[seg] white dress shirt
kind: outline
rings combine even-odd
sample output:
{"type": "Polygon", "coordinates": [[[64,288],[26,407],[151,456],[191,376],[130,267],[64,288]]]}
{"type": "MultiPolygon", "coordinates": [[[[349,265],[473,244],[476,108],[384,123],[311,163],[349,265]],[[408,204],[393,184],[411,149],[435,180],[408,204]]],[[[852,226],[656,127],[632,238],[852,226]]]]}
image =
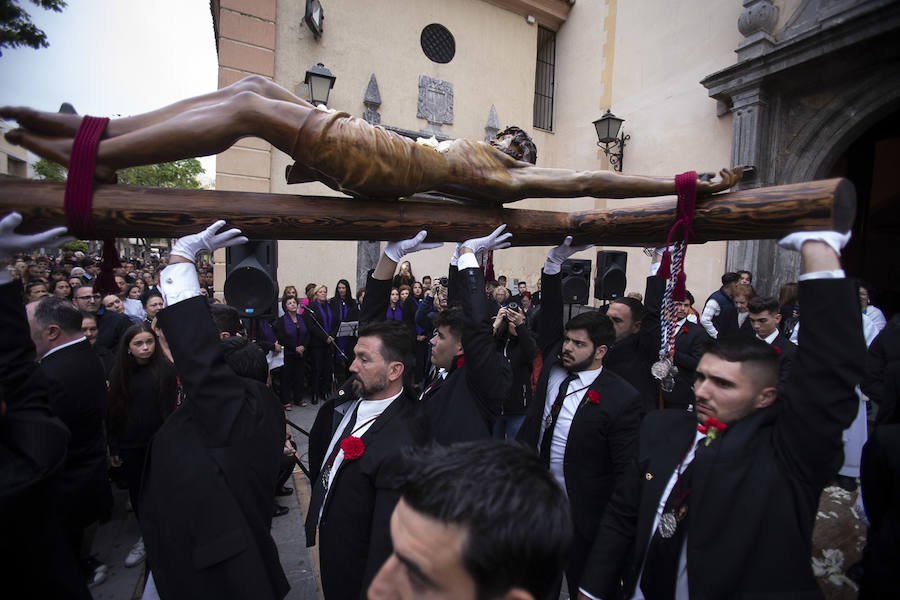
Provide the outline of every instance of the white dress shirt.
{"type": "MultiPolygon", "coordinates": [[[[567,393],[559,412],[551,441],[550,458],[550,472],[565,492],[566,488],[564,474],[564,461],[567,439],[573,418],[587,390],[602,370],[602,366],[596,369],[583,371],[576,373],[577,377],[570,382],[567,393]]],[[[568,372],[556,364],[551,370],[548,381],[547,392],[543,414],[541,435],[537,443],[540,449],[545,431],[547,418],[550,414],[552,406],[557,396],[559,388],[568,376],[568,372]]]]}
{"type": "MultiPolygon", "coordinates": [[[[367,401],[363,399],[356,400],[345,413],[333,436],[326,452],[322,467],[324,467],[336,444],[340,443],[341,439],[339,439],[350,420],[353,413],[357,412],[356,422],[350,435],[361,437],[368,431],[378,416],[396,399],[403,393],[402,387],[400,393],[383,400],[367,401]]],[[[326,491],[326,497],[322,504],[318,517],[320,520],[327,496],[331,492],[333,480],[343,461],[344,455],[343,449],[339,449],[329,473],[326,491]]]]}
{"type": "Polygon", "coordinates": [[[40,362],[48,356],[64,348],[77,344],[86,339],[83,335],[81,337],[55,347],[49,350],[41,356],[38,362],[40,362]]]}

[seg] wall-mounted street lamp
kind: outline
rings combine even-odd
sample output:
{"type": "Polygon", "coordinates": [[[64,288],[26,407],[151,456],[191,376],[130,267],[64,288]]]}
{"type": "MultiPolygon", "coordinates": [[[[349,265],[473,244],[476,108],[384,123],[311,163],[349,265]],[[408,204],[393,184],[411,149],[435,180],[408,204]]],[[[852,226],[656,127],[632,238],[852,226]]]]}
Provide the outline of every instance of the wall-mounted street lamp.
{"type": "Polygon", "coordinates": [[[630,135],[625,135],[619,136],[619,132],[624,119],[618,118],[608,109],[604,115],[599,119],[593,122],[598,136],[598,146],[602,146],[604,152],[609,158],[610,164],[615,171],[622,171],[623,158],[626,141],[630,139],[630,135]]]}
{"type": "Polygon", "coordinates": [[[320,62],[306,72],[304,81],[308,86],[309,90],[310,102],[315,105],[323,104],[327,106],[328,97],[336,79],[336,77],[320,62]]]}

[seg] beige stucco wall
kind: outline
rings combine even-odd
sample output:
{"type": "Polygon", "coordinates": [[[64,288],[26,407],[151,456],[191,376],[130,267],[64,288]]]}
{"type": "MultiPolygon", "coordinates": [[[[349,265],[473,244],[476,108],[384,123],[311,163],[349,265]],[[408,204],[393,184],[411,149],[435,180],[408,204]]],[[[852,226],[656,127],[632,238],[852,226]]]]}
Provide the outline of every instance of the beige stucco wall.
{"type": "MultiPolygon", "coordinates": [[[[650,3],[618,2],[611,107],[616,115],[626,119],[622,129],[632,137],[625,148],[625,172],[669,176],[690,170],[715,171],[730,165],[732,130],[731,115],[717,117],[715,104],[699,81],[709,74],[733,64],[736,60],[734,51],[742,37],[736,26],[742,9],[740,1],[710,2],[703,0],[684,0],[677,2],[658,0],[650,3]]],[[[690,246],[686,265],[687,285],[701,304],[710,292],[718,288],[725,265],[725,242],[690,246]]],[[[628,291],[641,291],[649,260],[639,249],[628,249],[628,291]]],[[[615,201],[617,205],[633,205],[641,201],[615,201]]]]}

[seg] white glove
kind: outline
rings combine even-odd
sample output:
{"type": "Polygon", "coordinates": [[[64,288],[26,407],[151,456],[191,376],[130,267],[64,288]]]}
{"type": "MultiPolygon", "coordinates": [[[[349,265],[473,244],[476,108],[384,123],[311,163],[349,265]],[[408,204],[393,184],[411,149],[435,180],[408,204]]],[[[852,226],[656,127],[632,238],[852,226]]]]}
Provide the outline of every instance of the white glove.
{"type": "Polygon", "coordinates": [[[462,248],[467,248],[476,254],[483,250],[489,251],[508,248],[512,244],[508,240],[512,237],[512,233],[502,233],[506,227],[506,223],[498,227],[490,234],[484,237],[470,239],[462,243],[459,249],[461,253],[462,248]]]}
{"type": "Polygon", "coordinates": [[[11,212],[0,221],[0,263],[8,262],[16,252],[21,252],[39,248],[55,248],[69,241],[73,241],[75,237],[64,235],[68,232],[66,227],[56,227],[43,232],[29,235],[16,234],[14,230],[22,223],[23,217],[19,212],[11,212]]]}
{"type": "Polygon", "coordinates": [[[248,238],[242,235],[239,229],[233,228],[221,233],[216,232],[225,224],[225,220],[218,220],[200,233],[190,235],[177,239],[170,253],[184,258],[194,262],[197,253],[204,250],[211,253],[218,249],[248,242],[248,238]]]}
{"type": "Polygon", "coordinates": [[[778,245],[784,248],[794,250],[799,252],[806,241],[820,241],[826,243],[840,256],[841,250],[847,243],[851,236],[851,232],[841,233],[833,231],[805,231],[803,232],[796,232],[784,237],[778,241],[778,245]]]}
{"type": "Polygon", "coordinates": [[[562,263],[571,256],[594,246],[592,244],[577,246],[571,245],[573,239],[570,234],[564,240],[562,244],[549,250],[548,252],[543,271],[549,275],[554,275],[560,272],[562,263]]]}
{"type": "Polygon", "coordinates": [[[410,239],[387,243],[383,253],[393,261],[399,263],[401,258],[409,254],[423,250],[438,248],[442,246],[442,242],[427,243],[423,241],[427,235],[427,230],[421,230],[416,236],[410,239]]]}

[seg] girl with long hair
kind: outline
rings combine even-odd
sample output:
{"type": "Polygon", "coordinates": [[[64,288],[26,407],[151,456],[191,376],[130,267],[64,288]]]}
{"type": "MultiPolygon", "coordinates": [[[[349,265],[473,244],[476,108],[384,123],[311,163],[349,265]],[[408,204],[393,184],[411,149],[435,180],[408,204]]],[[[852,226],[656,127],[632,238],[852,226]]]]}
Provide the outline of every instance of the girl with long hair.
{"type": "MultiPolygon", "coordinates": [[[[162,356],[156,336],[148,324],[140,323],[130,327],[122,336],[109,377],[109,402],[107,426],[111,465],[115,467],[121,467],[135,514],[139,519],[142,473],[149,444],[152,437],[175,408],[177,397],[177,384],[174,366],[162,356]]],[[[144,555],[142,538],[126,557],[126,566],[133,566],[141,561],[144,555]]]]}

